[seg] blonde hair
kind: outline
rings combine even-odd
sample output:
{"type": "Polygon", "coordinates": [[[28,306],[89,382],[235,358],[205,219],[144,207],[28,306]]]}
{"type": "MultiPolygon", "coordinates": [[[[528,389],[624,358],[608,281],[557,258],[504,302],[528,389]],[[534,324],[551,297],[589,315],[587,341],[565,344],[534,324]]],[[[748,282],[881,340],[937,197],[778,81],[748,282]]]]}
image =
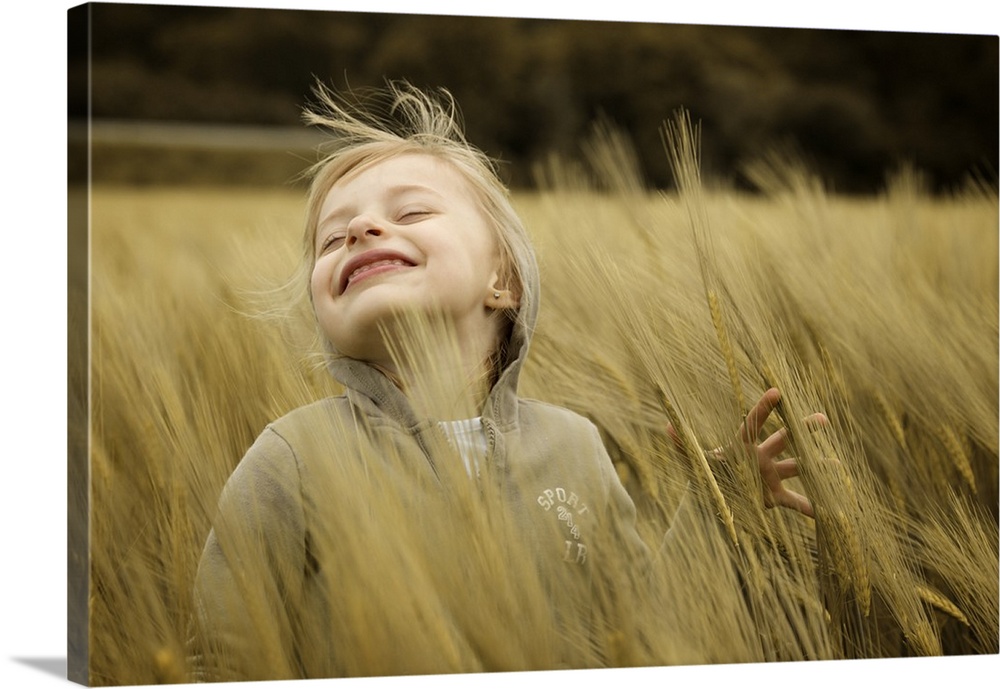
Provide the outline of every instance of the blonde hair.
{"type": "MultiPolygon", "coordinates": [[[[450,92],[442,88],[432,94],[421,90],[404,81],[390,81],[385,89],[351,92],[352,103],[320,82],[312,90],[318,102],[305,109],[304,118],[307,124],[324,128],[333,134],[323,157],[305,172],[311,180],[303,241],[303,259],[307,277],[315,261],[315,236],[320,210],[327,194],[334,184],[354,170],[400,155],[417,153],[434,156],[451,164],[469,184],[478,201],[496,241],[500,259],[499,284],[512,292],[521,304],[536,299],[536,287],[529,278],[537,271],[534,251],[524,225],[510,203],[509,191],[499,178],[495,161],[467,141],[456,103],[450,92]]],[[[513,325],[521,318],[519,309],[504,313],[513,325]]]]}

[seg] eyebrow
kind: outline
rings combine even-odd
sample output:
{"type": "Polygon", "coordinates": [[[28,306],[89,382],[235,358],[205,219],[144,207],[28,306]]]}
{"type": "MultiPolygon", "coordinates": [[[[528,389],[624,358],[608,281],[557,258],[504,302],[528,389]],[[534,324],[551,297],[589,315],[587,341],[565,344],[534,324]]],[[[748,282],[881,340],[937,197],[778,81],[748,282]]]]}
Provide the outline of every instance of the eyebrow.
{"type": "MultiPolygon", "coordinates": [[[[445,198],[433,188],[417,183],[395,185],[387,188],[384,192],[384,198],[390,200],[411,192],[428,193],[440,199],[445,198]]],[[[349,214],[348,206],[338,206],[325,216],[321,218],[317,224],[317,231],[332,221],[349,214]]]]}

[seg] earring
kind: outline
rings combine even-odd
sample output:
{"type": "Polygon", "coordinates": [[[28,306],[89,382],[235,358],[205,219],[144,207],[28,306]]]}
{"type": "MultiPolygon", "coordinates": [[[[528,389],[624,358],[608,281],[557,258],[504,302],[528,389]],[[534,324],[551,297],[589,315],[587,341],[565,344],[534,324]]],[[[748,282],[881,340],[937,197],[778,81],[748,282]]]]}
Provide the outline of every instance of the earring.
{"type": "Polygon", "coordinates": [[[501,293],[496,291],[493,293],[493,297],[494,299],[498,299],[501,297],[501,293]]]}

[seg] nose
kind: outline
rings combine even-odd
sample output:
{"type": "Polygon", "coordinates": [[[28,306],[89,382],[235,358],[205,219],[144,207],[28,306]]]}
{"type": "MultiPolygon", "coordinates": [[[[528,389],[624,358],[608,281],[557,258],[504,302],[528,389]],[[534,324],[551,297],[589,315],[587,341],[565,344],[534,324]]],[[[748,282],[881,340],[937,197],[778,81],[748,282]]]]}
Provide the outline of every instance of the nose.
{"type": "Polygon", "coordinates": [[[384,229],[370,215],[358,215],[351,220],[347,227],[346,245],[351,246],[364,239],[381,237],[384,233],[384,229]]]}

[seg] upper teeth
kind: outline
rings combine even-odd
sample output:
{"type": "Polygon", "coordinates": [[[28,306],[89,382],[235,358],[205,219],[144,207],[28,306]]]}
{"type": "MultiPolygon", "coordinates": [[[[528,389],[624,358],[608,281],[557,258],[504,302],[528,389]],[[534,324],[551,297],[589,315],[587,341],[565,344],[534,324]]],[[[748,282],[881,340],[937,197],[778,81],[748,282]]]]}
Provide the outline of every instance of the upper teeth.
{"type": "Polygon", "coordinates": [[[405,266],[409,264],[400,259],[384,259],[360,266],[349,275],[348,282],[361,273],[374,268],[385,265],[394,265],[405,266]]]}

